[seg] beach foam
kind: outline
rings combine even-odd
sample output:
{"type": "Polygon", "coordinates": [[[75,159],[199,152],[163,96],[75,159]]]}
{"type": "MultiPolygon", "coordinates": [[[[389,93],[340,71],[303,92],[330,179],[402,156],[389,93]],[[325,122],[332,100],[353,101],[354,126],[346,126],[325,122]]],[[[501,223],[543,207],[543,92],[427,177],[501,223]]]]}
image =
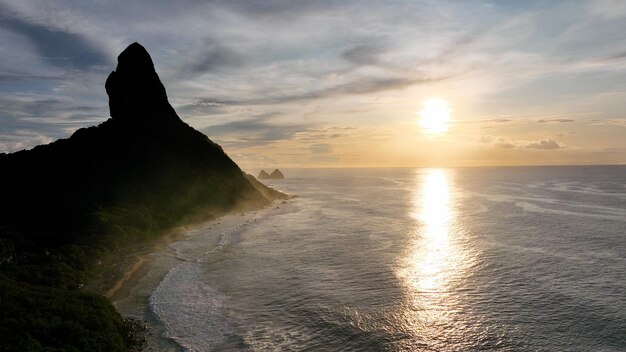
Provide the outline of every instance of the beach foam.
{"type": "Polygon", "coordinates": [[[232,328],[223,313],[222,309],[226,296],[203,282],[201,277],[202,269],[200,263],[182,263],[170,271],[153,292],[149,301],[150,309],[166,327],[165,337],[173,340],[188,351],[206,351],[213,348],[225,340],[228,334],[232,332],[232,328]]]}

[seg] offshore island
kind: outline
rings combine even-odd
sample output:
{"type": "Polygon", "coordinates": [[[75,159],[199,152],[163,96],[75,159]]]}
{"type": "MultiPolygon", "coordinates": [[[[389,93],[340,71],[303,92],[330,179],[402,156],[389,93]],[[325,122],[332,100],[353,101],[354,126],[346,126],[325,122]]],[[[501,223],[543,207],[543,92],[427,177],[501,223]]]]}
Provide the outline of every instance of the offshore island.
{"type": "Polygon", "coordinates": [[[30,350],[125,351],[140,350],[145,342],[145,327],[135,319],[123,318],[104,295],[111,297],[120,287],[120,282],[129,279],[121,270],[132,271],[142,264],[142,260],[119,263],[121,257],[155,242],[170,240],[181,226],[197,224],[229,213],[260,209],[288,196],[264,185],[240,169],[216,143],[181,120],[168,101],[166,91],[156,72],[150,55],[139,43],[133,43],[119,55],[117,68],[109,76],[106,83],[111,118],[97,126],[79,129],[69,138],[10,154],[0,153],[0,278],[0,337],[4,350],[26,351],[30,350]]]}

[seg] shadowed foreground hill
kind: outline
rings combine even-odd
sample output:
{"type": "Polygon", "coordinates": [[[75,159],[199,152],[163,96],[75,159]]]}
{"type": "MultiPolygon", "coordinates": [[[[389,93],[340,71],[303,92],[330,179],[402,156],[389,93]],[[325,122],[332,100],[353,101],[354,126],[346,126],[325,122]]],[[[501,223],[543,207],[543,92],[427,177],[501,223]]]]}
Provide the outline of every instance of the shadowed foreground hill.
{"type": "Polygon", "coordinates": [[[134,43],[119,55],[117,68],[106,81],[111,118],[98,126],[80,129],[67,139],[11,154],[0,154],[0,255],[0,306],[2,350],[37,350],[46,346],[63,350],[128,350],[133,343],[127,338],[128,326],[104,298],[79,291],[94,260],[106,251],[158,235],[178,225],[217,216],[233,209],[259,207],[286,196],[257,183],[253,186],[237,165],[212,141],[180,120],[171,106],[148,53],[141,45],[134,43]]]}

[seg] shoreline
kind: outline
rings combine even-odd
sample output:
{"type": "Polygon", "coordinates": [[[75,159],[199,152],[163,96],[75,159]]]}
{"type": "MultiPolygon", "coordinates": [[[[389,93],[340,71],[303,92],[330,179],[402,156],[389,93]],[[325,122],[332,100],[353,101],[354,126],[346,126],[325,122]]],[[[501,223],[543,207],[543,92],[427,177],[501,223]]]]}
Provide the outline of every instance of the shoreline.
{"type": "MultiPolygon", "coordinates": [[[[152,239],[145,243],[132,245],[108,254],[97,263],[99,270],[90,281],[86,283],[85,290],[89,292],[101,295],[112,301],[119,299],[120,292],[127,288],[129,282],[136,278],[137,272],[150,260],[149,255],[160,250],[171,243],[184,239],[184,234],[195,225],[176,227],[156,238],[152,239]]],[[[214,219],[205,221],[208,222],[216,220],[214,219]]]]}
{"type": "Polygon", "coordinates": [[[135,259],[135,262],[130,269],[122,274],[122,278],[115,283],[113,287],[108,290],[104,295],[104,296],[112,301],[116,300],[119,292],[124,288],[129,285],[129,281],[136,277],[137,273],[147,261],[146,257],[142,255],[138,255],[135,259]]]}
{"type": "Polygon", "coordinates": [[[196,226],[200,226],[218,220],[220,217],[194,225],[180,226],[171,230],[160,237],[152,241],[149,245],[138,248],[131,248],[125,256],[126,260],[122,265],[122,270],[114,274],[115,279],[108,289],[102,293],[106,298],[114,302],[123,298],[130,294],[129,290],[141,275],[142,270],[145,266],[149,266],[152,259],[150,255],[161,250],[171,244],[185,239],[185,234],[196,226]]]}
{"type": "Polygon", "coordinates": [[[154,243],[129,250],[120,262],[112,264],[118,271],[107,280],[108,286],[103,286],[102,279],[100,284],[103,289],[99,292],[109,299],[120,314],[125,317],[133,317],[143,322],[147,326],[145,351],[182,351],[182,347],[164,335],[166,328],[154,314],[149,304],[150,296],[168,272],[186,259],[179,257],[176,252],[176,244],[182,244],[191,241],[195,238],[203,243],[211,243],[214,249],[218,248],[223,235],[242,226],[254,222],[256,218],[265,218],[268,212],[278,207],[280,203],[276,201],[265,207],[253,210],[241,211],[232,211],[214,219],[192,225],[184,226],[174,229],[160,238],[156,239],[154,243]]]}

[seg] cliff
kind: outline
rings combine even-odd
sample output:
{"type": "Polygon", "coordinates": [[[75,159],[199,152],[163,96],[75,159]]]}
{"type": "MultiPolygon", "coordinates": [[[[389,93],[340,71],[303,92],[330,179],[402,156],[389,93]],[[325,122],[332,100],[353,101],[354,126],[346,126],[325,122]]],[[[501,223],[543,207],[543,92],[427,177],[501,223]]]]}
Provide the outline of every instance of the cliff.
{"type": "Polygon", "coordinates": [[[79,291],[95,262],[105,252],[154,237],[178,225],[214,217],[231,210],[262,206],[285,195],[276,191],[267,191],[262,184],[255,186],[217,144],[182,121],[169,103],[165,89],[156,72],[150,54],[140,45],[134,42],[119,55],[117,67],[108,77],[105,86],[109,98],[110,118],[98,126],[78,130],[71,137],[25,151],[0,155],[0,309],[2,350],[25,350],[35,348],[122,351],[131,349],[133,342],[128,339],[130,327],[104,298],[79,291]],[[64,312],[64,306],[74,306],[77,313],[64,312]]]}
{"type": "Polygon", "coordinates": [[[235,207],[246,206],[261,206],[269,201],[247,181],[240,169],[224,152],[221,147],[183,122],[171,106],[148,53],[141,45],[134,43],[119,55],[117,68],[109,76],[106,82],[111,118],[98,126],[78,130],[69,138],[29,150],[6,155],[0,159],[0,193],[4,194],[0,202],[0,222],[7,231],[45,242],[74,241],[99,228],[100,232],[108,232],[121,222],[126,228],[130,219],[135,230],[148,231],[169,226],[181,221],[218,214],[235,207]],[[67,228],[60,238],[46,230],[52,226],[67,228]],[[40,221],[27,221],[34,218],[40,221]]]}
{"type": "Polygon", "coordinates": [[[249,174],[245,174],[245,176],[254,187],[265,197],[271,199],[282,199],[284,200],[289,198],[289,196],[283,193],[265,185],[257,180],[253,175],[249,174]]]}

